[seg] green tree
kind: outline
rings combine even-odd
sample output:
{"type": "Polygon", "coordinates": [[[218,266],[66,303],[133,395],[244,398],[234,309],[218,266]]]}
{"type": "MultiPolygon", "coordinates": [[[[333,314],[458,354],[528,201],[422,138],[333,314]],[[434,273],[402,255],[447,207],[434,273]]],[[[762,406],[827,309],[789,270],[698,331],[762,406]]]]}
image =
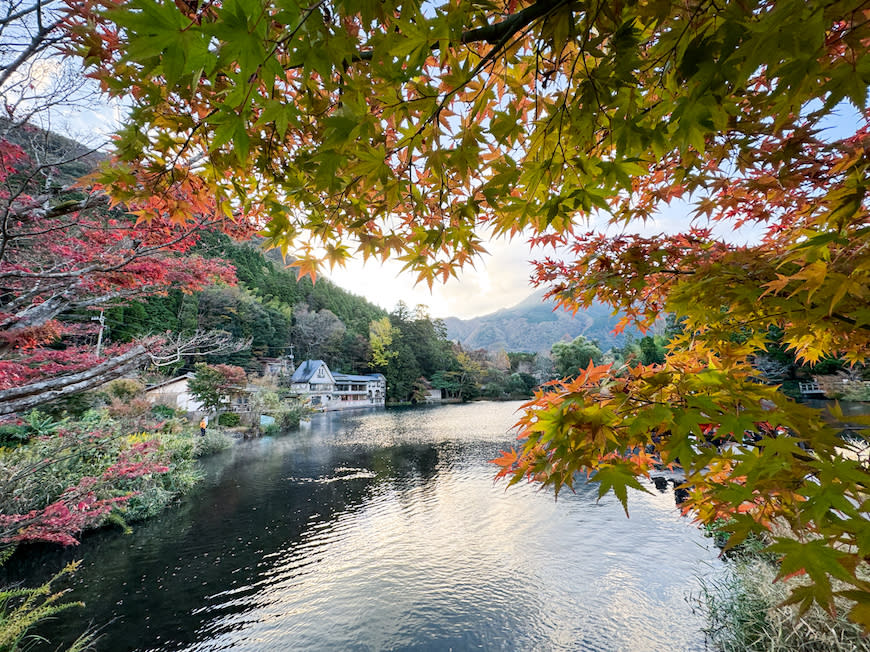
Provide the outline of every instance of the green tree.
{"type": "Polygon", "coordinates": [[[372,364],[375,369],[385,369],[390,363],[390,361],[396,358],[398,354],[392,347],[394,334],[394,329],[388,317],[384,317],[379,320],[371,322],[369,340],[372,358],[372,364]]]}
{"type": "Polygon", "coordinates": [[[597,344],[594,340],[589,340],[581,335],[570,342],[557,342],[552,346],[551,354],[557,374],[561,377],[576,377],[580,370],[586,368],[590,363],[597,364],[601,361],[602,353],[597,344]]]}
{"type": "Polygon", "coordinates": [[[664,338],[657,335],[655,336],[646,336],[642,338],[639,343],[640,351],[640,360],[643,365],[662,364],[665,362],[666,351],[664,338]]]}
{"type": "Polygon", "coordinates": [[[195,374],[188,382],[188,388],[191,395],[198,400],[206,411],[218,413],[227,408],[231,395],[243,388],[246,382],[245,372],[242,368],[230,365],[208,365],[204,363],[196,363],[195,368],[195,374]]]}

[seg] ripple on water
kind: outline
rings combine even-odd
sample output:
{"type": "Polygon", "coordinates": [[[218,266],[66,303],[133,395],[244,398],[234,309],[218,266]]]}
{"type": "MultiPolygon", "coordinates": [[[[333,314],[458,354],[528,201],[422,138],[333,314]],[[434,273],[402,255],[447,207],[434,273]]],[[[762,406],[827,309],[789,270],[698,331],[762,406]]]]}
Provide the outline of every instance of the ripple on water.
{"type": "MultiPolygon", "coordinates": [[[[678,515],[672,493],[631,494],[629,520],[617,501],[583,485],[554,501],[552,493],[520,485],[506,491],[504,484],[493,484],[493,467],[487,461],[512,444],[516,404],[478,404],[409,411],[384,411],[352,415],[317,415],[308,429],[289,437],[247,442],[211,462],[209,486],[177,510],[136,528],[132,537],[106,537],[85,541],[78,552],[88,560],[71,597],[88,602],[89,616],[99,623],[118,617],[106,630],[102,645],[105,650],[307,650],[458,649],[613,650],[704,649],[699,621],[684,601],[706,564],[717,565],[716,554],[697,530],[678,515]]],[[[78,630],[57,628],[54,633],[71,639],[78,630]]]]}

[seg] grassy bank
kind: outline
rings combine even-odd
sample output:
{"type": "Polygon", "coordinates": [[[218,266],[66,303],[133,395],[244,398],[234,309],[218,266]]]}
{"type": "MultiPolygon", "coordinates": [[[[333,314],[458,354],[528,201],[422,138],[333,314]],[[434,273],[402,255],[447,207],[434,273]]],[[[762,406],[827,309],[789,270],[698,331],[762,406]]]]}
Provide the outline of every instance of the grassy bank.
{"type": "Polygon", "coordinates": [[[195,465],[195,458],[228,447],[232,440],[217,431],[210,431],[206,437],[200,437],[192,425],[181,416],[147,412],[134,417],[114,415],[108,410],[89,410],[79,419],[50,422],[43,418],[39,432],[31,432],[26,442],[7,442],[0,449],[0,513],[6,520],[5,529],[0,529],[1,538],[27,541],[24,531],[10,532],[15,524],[10,522],[10,516],[38,512],[61,500],[70,488],[85,485],[90,501],[114,501],[113,507],[104,514],[104,518],[87,523],[88,528],[99,527],[112,522],[133,522],[156,514],[174,500],[190,491],[200,477],[195,465]]]}
{"type": "MultiPolygon", "coordinates": [[[[37,540],[73,545],[82,531],[109,526],[128,529],[130,524],[154,515],[191,490],[201,478],[195,459],[229,447],[233,440],[218,430],[209,429],[205,437],[181,415],[167,409],[133,403],[127,405],[88,410],[78,418],[56,420],[46,414],[30,413],[21,423],[5,426],[0,433],[0,564],[8,557],[18,544],[37,540]]],[[[74,563],[49,582],[35,588],[0,588],[0,652],[18,650],[32,642],[31,629],[42,620],[81,604],[63,602],[52,585],[76,568],[74,563]]],[[[87,649],[90,640],[86,633],[71,649],[87,649]]]]}
{"type": "Polygon", "coordinates": [[[776,580],[779,568],[775,558],[763,552],[764,543],[756,540],[729,555],[724,573],[714,578],[701,578],[702,588],[696,603],[709,622],[705,631],[712,648],[724,652],[764,651],[769,652],[825,652],[870,651],[870,639],[864,636],[861,627],[845,618],[848,610],[845,600],[833,616],[815,604],[803,613],[794,605],[782,606],[796,586],[801,584],[801,577],[776,580]]]}

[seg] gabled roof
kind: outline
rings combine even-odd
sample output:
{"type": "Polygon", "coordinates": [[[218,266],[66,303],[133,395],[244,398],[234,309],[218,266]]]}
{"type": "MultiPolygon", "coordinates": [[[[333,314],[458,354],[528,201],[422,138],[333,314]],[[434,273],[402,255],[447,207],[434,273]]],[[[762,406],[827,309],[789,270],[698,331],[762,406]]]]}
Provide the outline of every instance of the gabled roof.
{"type": "Polygon", "coordinates": [[[326,372],[332,377],[332,375],[328,367],[324,361],[320,360],[306,360],[295,371],[291,378],[291,383],[301,383],[308,382],[314,375],[321,366],[326,368],[326,372]]]}
{"type": "Polygon", "coordinates": [[[177,382],[183,380],[188,380],[193,377],[193,373],[188,373],[183,375],[172,378],[146,387],[144,391],[147,392],[158,389],[177,382]]]}

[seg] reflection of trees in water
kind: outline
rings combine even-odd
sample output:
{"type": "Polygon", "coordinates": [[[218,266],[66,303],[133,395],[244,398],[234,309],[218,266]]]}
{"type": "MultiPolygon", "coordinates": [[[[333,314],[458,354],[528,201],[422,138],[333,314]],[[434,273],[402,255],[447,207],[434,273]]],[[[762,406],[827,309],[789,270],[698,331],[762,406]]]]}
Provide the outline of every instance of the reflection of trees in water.
{"type": "MultiPolygon", "coordinates": [[[[135,525],[132,536],[122,536],[115,530],[88,535],[78,548],[33,547],[6,565],[4,579],[11,582],[50,576],[50,571],[69,559],[85,559],[69,598],[86,600],[88,618],[98,625],[118,619],[105,640],[108,649],[135,649],[158,639],[162,647],[184,646],[219,633],[218,617],[232,614],[235,607],[225,604],[211,611],[217,592],[240,588],[240,596],[262,591],[275,567],[286,562],[298,547],[311,544],[312,536],[330,522],[364,507],[374,495],[389,486],[402,493],[433,488],[442,463],[439,447],[432,444],[406,444],[379,449],[323,444],[301,451],[291,439],[245,443],[222,459],[214,459],[206,489],[151,521],[135,525]]],[[[80,633],[81,624],[74,619],[59,619],[40,631],[56,646],[71,642],[80,633]]]]}

